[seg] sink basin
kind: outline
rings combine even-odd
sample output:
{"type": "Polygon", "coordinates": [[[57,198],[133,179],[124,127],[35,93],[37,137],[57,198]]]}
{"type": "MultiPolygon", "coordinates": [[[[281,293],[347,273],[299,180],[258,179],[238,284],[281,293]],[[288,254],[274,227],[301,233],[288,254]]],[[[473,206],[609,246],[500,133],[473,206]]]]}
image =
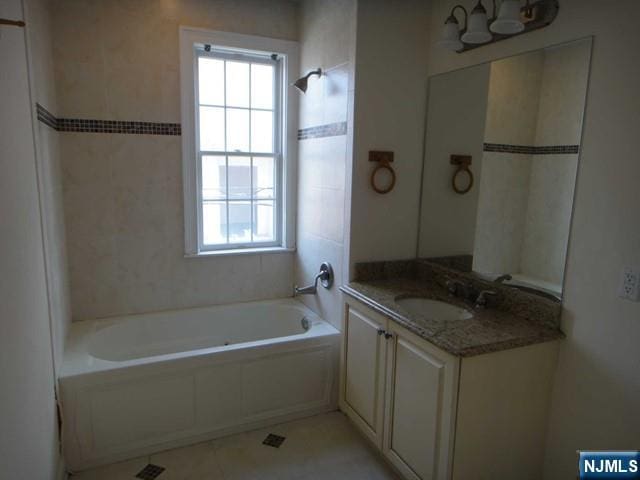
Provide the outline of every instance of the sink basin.
{"type": "Polygon", "coordinates": [[[421,316],[430,319],[443,321],[460,320],[467,320],[473,318],[473,313],[463,308],[441,301],[418,297],[399,298],[395,302],[411,314],[421,316]]]}

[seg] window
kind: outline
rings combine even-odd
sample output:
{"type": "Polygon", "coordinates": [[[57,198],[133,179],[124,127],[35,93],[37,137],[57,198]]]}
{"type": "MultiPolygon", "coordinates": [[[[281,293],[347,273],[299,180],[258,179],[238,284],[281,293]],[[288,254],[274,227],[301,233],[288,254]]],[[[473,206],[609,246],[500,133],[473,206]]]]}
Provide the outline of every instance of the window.
{"type": "Polygon", "coordinates": [[[224,52],[197,48],[197,91],[198,159],[200,167],[201,245],[203,249],[220,247],[224,248],[279,244],[280,201],[279,194],[280,135],[278,131],[279,105],[277,94],[280,75],[279,60],[266,55],[260,56],[224,52]]]}
{"type": "Polygon", "coordinates": [[[183,168],[185,191],[185,237],[187,254],[291,248],[292,244],[292,219],[288,218],[293,210],[290,184],[292,159],[286,154],[295,151],[287,145],[291,140],[292,115],[287,114],[292,102],[286,86],[293,50],[290,42],[218,32],[208,32],[181,29],[181,52],[183,96],[183,168]],[[273,49],[273,45],[286,48],[273,49]]]}

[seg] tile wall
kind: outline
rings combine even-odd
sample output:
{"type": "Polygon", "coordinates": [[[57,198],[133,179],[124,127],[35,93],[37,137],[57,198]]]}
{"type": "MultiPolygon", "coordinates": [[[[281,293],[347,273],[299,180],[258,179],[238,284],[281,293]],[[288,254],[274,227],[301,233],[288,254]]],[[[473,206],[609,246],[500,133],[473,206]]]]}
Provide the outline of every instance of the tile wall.
{"type": "Polygon", "coordinates": [[[338,289],[344,277],[343,259],[345,255],[345,243],[349,233],[346,224],[348,189],[348,174],[351,164],[352,125],[349,115],[349,103],[353,96],[353,57],[355,17],[356,2],[352,0],[311,0],[303,4],[301,14],[301,74],[318,67],[322,67],[325,73],[321,78],[310,77],[307,93],[300,99],[300,115],[299,148],[297,236],[298,248],[295,259],[295,281],[297,285],[308,285],[318,272],[321,263],[327,261],[332,264],[336,282],[330,291],[320,287],[317,296],[300,296],[302,301],[338,328],[341,324],[341,295],[338,289]]]}
{"type": "Polygon", "coordinates": [[[196,306],[290,296],[293,283],[293,253],[203,258],[184,258],[181,166],[178,40],[178,27],[182,25],[294,40],[298,38],[298,4],[287,0],[264,2],[260,0],[210,2],[201,0],[170,1],[140,0],[91,1],[59,0],[54,11],[53,55],[58,102],[56,108],[43,104],[58,120],[72,311],[74,320],[196,306]]]}
{"type": "Polygon", "coordinates": [[[590,46],[589,41],[571,44],[492,62],[486,128],[474,253],[474,270],[495,275],[509,272],[552,284],[554,289],[561,290],[569,231],[578,158],[590,46]]]}

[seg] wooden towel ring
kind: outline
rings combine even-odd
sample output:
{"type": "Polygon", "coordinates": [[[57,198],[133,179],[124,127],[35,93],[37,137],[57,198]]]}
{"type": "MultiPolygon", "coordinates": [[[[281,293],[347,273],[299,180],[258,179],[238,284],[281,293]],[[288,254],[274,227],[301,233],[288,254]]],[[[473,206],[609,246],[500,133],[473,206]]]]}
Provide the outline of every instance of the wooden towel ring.
{"type": "Polygon", "coordinates": [[[472,156],[460,155],[451,155],[450,159],[450,163],[457,166],[452,178],[452,187],[455,192],[459,194],[465,194],[470,191],[474,183],[474,177],[472,172],[469,167],[472,160],[472,156]],[[461,173],[466,173],[468,177],[468,184],[462,188],[458,187],[456,180],[461,173]]]}
{"type": "Polygon", "coordinates": [[[378,164],[373,170],[370,177],[370,183],[373,190],[380,194],[385,194],[390,192],[394,188],[396,181],[396,173],[390,164],[393,160],[394,157],[393,152],[373,151],[369,151],[369,160],[372,161],[378,162],[378,164]],[[387,170],[391,176],[391,180],[388,186],[383,188],[378,186],[376,183],[376,175],[382,170],[387,170]]]}
{"type": "Polygon", "coordinates": [[[372,172],[371,177],[371,185],[374,191],[380,194],[385,194],[390,192],[394,188],[396,180],[396,175],[394,170],[389,163],[381,163],[376,166],[372,172]],[[375,177],[380,170],[387,170],[391,176],[391,180],[389,184],[386,188],[381,188],[376,185],[375,177]]]}

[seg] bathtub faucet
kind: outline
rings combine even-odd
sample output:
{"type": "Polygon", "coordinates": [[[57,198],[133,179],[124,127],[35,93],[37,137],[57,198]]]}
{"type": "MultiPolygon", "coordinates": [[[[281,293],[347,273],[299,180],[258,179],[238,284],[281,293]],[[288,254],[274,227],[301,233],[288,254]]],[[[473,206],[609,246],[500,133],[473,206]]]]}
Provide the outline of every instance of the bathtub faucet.
{"type": "Polygon", "coordinates": [[[331,288],[333,281],[333,270],[329,262],[323,262],[320,267],[320,272],[316,276],[313,284],[305,287],[294,287],[294,296],[304,294],[316,294],[318,281],[320,280],[322,286],[327,289],[331,288]]]}

